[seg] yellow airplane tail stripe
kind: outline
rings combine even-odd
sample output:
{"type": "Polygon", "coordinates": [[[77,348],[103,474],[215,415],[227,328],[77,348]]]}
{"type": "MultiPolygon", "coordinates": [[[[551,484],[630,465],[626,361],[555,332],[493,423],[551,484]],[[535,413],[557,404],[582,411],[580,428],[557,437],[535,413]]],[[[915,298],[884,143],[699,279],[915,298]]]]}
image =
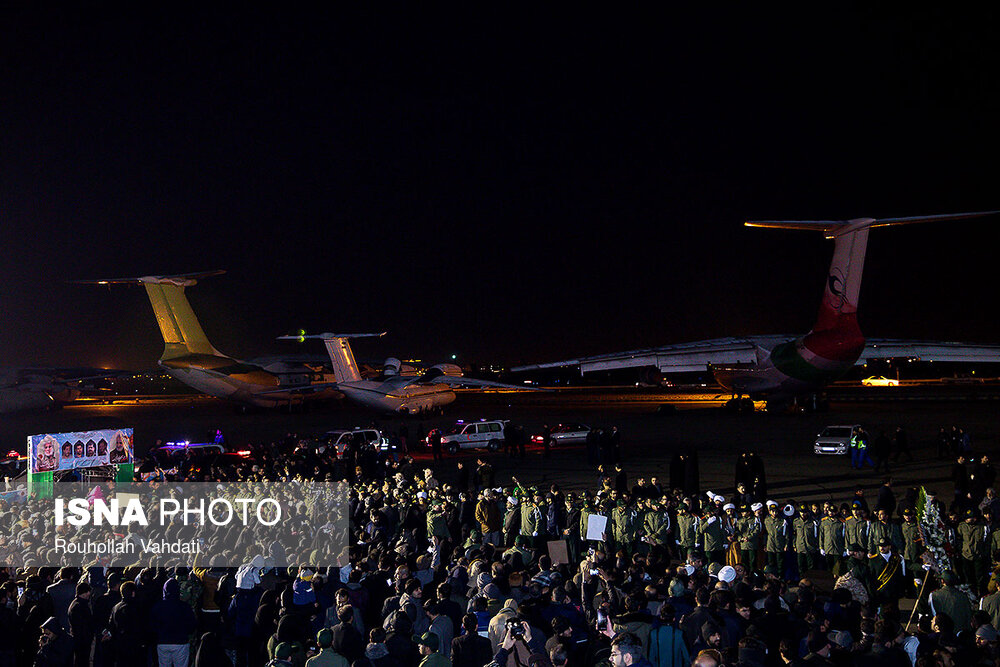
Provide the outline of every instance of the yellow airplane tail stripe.
{"type": "Polygon", "coordinates": [[[145,282],[144,285],[164,341],[165,346],[161,361],[192,354],[221,356],[208,340],[184,292],[185,286],[163,282],[145,282]]]}

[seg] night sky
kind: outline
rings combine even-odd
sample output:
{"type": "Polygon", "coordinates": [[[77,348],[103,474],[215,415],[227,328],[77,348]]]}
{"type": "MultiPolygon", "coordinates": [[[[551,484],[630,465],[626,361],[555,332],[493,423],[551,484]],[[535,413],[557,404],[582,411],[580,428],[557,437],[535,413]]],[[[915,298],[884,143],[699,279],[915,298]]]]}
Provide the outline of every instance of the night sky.
{"type": "MultiPolygon", "coordinates": [[[[902,15],[872,9],[766,15],[757,5],[715,14],[532,12],[491,15],[395,13],[388,6],[364,15],[193,14],[135,18],[8,12],[3,21],[0,115],[0,212],[2,223],[0,367],[33,363],[152,368],[163,347],[142,288],[105,289],[66,284],[68,280],[226,269],[229,274],[200,283],[188,293],[214,346],[236,357],[318,350],[272,340],[291,331],[390,331],[384,339],[355,345],[359,358],[394,356],[516,364],[728,335],[806,332],[815,317],[832,244],[811,234],[742,228],[746,219],[816,219],[917,215],[1000,208],[996,163],[1000,152],[998,15],[940,8],[902,15]]],[[[978,221],[873,231],[859,309],[862,328],[870,336],[999,342],[994,275],[1000,217],[978,221]]]]}

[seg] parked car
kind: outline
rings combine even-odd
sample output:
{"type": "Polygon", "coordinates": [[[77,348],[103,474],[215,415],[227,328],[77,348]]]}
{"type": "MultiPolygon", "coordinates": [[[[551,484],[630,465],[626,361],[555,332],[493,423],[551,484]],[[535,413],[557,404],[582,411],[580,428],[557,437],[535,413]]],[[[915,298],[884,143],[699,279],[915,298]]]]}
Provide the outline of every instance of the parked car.
{"type": "MultiPolygon", "coordinates": [[[[570,423],[566,424],[559,424],[551,429],[551,437],[552,445],[563,445],[584,443],[592,428],[587,425],[576,423],[570,423]]],[[[543,438],[540,433],[531,436],[531,441],[536,444],[543,444],[543,438]]]]}
{"type": "Polygon", "coordinates": [[[485,448],[492,452],[496,452],[501,448],[504,438],[503,430],[509,420],[483,420],[476,422],[466,422],[461,420],[445,430],[442,436],[442,449],[452,454],[457,453],[459,449],[485,448]]]}
{"type": "Polygon", "coordinates": [[[380,430],[355,428],[329,431],[324,434],[323,438],[329,446],[335,447],[337,458],[342,458],[348,444],[353,440],[358,447],[371,444],[381,451],[389,451],[389,443],[380,430]]]}
{"type": "Polygon", "coordinates": [[[843,455],[847,454],[853,436],[861,427],[859,424],[854,425],[834,425],[825,427],[817,436],[814,445],[814,453],[818,455],[843,455]]]}
{"type": "Polygon", "coordinates": [[[863,386],[871,387],[874,386],[899,386],[899,380],[887,378],[883,376],[874,376],[862,380],[863,386]]]}

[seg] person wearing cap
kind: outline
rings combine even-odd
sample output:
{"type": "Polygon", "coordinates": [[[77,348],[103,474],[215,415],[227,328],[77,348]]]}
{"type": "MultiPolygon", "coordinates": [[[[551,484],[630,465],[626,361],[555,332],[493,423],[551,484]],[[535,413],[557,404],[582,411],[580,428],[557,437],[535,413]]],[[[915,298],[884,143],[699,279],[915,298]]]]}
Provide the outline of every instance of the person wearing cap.
{"type": "Polygon", "coordinates": [[[638,534],[641,523],[638,513],[633,505],[629,503],[628,495],[624,493],[620,495],[615,508],[611,511],[611,536],[616,549],[625,552],[627,556],[631,556],[638,540],[638,534]]]}
{"type": "Polygon", "coordinates": [[[783,570],[783,554],[790,544],[787,524],[775,501],[770,500],[766,502],[768,514],[764,521],[764,527],[766,535],[764,551],[766,555],[767,565],[775,568],[781,577],[783,570]]]}
{"type": "Polygon", "coordinates": [[[677,532],[676,542],[681,560],[686,560],[692,551],[696,549],[698,545],[698,531],[699,521],[690,508],[687,502],[682,502],[677,509],[677,532]]]}
{"type": "Polygon", "coordinates": [[[727,544],[727,535],[723,519],[714,507],[710,507],[701,519],[698,528],[698,540],[702,545],[709,562],[721,565],[725,563],[725,551],[727,544]]]}
{"type": "Polygon", "coordinates": [[[932,592],[928,599],[932,614],[936,615],[940,613],[946,614],[953,622],[956,631],[960,631],[969,627],[973,611],[968,595],[957,588],[959,584],[959,578],[952,570],[946,570],[941,575],[941,588],[932,592]]]}
{"type": "Polygon", "coordinates": [[[845,559],[847,554],[846,545],[845,526],[838,513],[836,506],[828,502],[825,506],[825,515],[820,522],[819,526],[820,546],[820,555],[825,558],[826,566],[833,574],[836,579],[846,572],[845,559]]]}
{"type": "Polygon", "coordinates": [[[417,644],[419,652],[422,657],[418,667],[451,667],[451,661],[445,657],[439,652],[440,644],[438,636],[431,632],[426,632],[421,635],[413,637],[414,644],[417,644]]]}
{"type": "Polygon", "coordinates": [[[905,593],[907,573],[905,564],[896,551],[891,539],[882,536],[878,546],[879,553],[869,557],[869,564],[874,580],[871,585],[871,593],[882,609],[883,613],[887,610],[898,614],[898,600],[905,593]]]}
{"type": "Polygon", "coordinates": [[[845,522],[845,539],[848,545],[855,544],[861,545],[866,552],[869,541],[870,525],[867,515],[867,511],[862,502],[856,499],[851,506],[851,515],[845,522]]]}
{"type": "Polygon", "coordinates": [[[807,571],[818,568],[819,544],[819,523],[816,519],[807,505],[800,504],[798,516],[793,520],[794,536],[794,544],[799,572],[803,574],[807,571]]]}
{"type": "Polygon", "coordinates": [[[533,487],[526,495],[520,506],[520,514],[521,518],[520,529],[520,535],[528,538],[529,542],[534,544],[540,534],[544,534],[544,524],[543,513],[539,506],[542,499],[533,487]]]}
{"type": "Polygon", "coordinates": [[[503,518],[494,493],[492,489],[487,488],[478,502],[475,509],[475,518],[480,526],[483,544],[492,544],[497,547],[501,545],[501,533],[503,526],[503,518]]]}
{"type": "Polygon", "coordinates": [[[750,572],[756,571],[757,555],[760,545],[760,540],[764,524],[764,504],[755,501],[750,508],[750,512],[746,513],[737,521],[736,532],[738,547],[740,551],[740,561],[746,568],[750,572]]]}
{"type": "Polygon", "coordinates": [[[902,550],[903,542],[900,527],[889,519],[889,511],[884,508],[880,508],[875,511],[876,516],[874,520],[869,523],[869,534],[868,551],[869,555],[875,555],[879,553],[879,545],[883,538],[890,540],[897,552],[902,550]]]}
{"type": "Polygon", "coordinates": [[[957,526],[956,530],[959,541],[961,553],[960,571],[965,582],[975,594],[979,595],[984,585],[988,568],[987,560],[989,556],[987,552],[989,543],[986,526],[978,520],[978,513],[973,509],[968,509],[965,514],[965,520],[957,526]]]}
{"type": "Polygon", "coordinates": [[[648,500],[647,509],[643,518],[643,525],[644,539],[654,555],[666,556],[669,550],[671,531],[670,514],[662,504],[659,498],[648,500]]]}
{"type": "MultiPolygon", "coordinates": [[[[316,640],[320,652],[305,662],[306,667],[348,667],[350,663],[345,657],[335,651],[332,646],[334,638],[332,630],[328,628],[323,628],[317,633],[316,640]]],[[[382,631],[378,627],[377,630],[382,631]]]]}

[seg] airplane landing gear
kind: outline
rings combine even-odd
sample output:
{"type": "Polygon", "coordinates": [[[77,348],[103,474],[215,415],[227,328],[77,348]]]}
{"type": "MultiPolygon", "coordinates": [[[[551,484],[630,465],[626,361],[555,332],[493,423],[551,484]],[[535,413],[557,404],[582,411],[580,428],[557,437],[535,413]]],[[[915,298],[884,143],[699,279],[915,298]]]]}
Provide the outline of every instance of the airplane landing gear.
{"type": "Polygon", "coordinates": [[[725,403],[724,407],[728,412],[737,413],[752,413],[756,410],[752,399],[748,397],[734,396],[725,403]]]}

